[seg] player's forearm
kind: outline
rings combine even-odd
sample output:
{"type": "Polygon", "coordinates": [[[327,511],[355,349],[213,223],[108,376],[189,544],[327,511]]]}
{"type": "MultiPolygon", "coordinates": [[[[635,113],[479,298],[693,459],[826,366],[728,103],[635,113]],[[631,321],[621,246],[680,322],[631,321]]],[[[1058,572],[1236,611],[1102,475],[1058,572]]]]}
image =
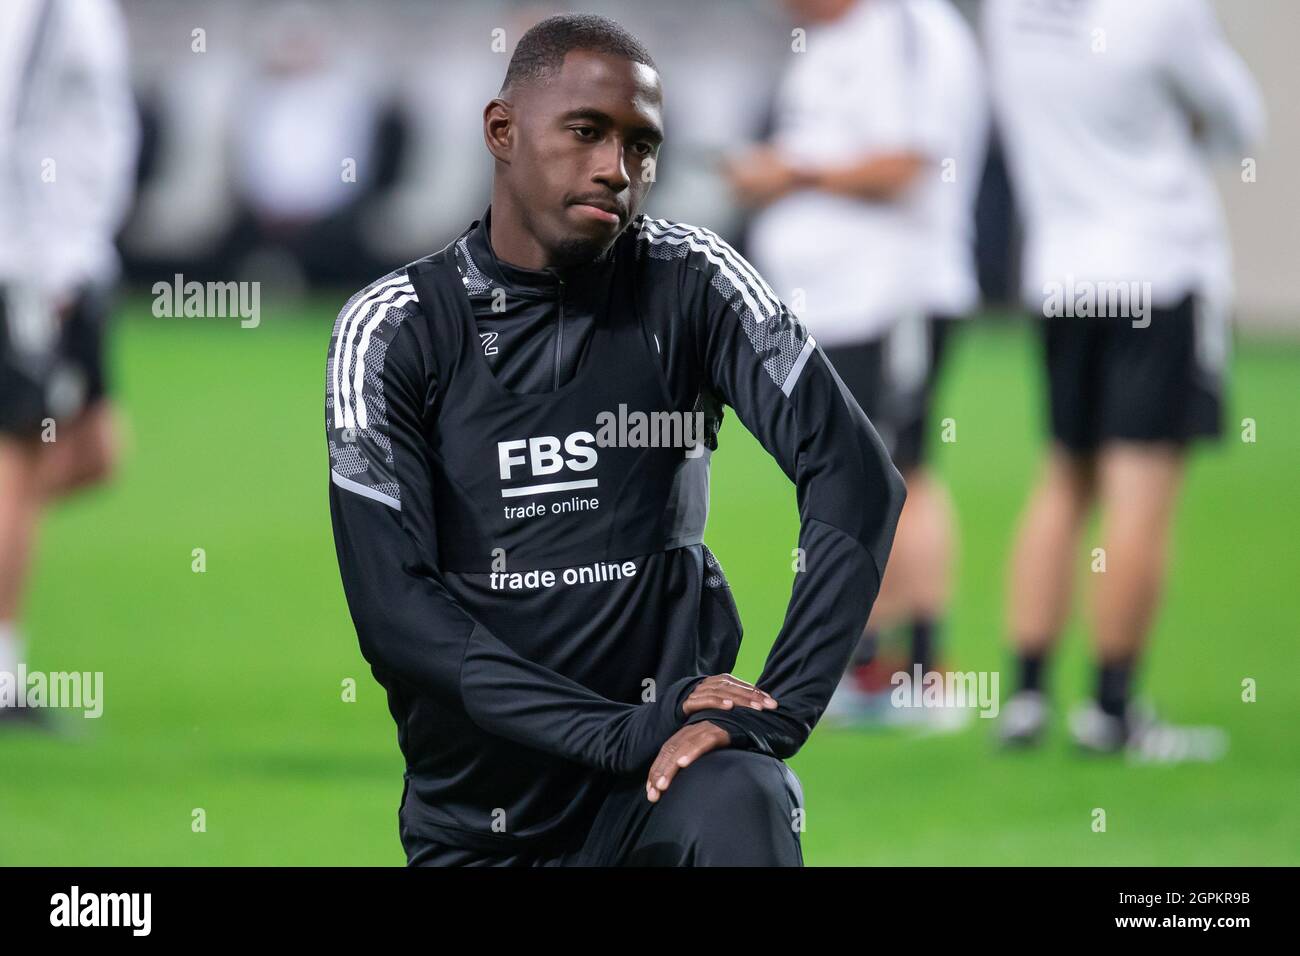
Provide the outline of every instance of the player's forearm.
{"type": "Polygon", "coordinates": [[[879,435],[846,388],[841,384],[820,349],[814,349],[785,407],[758,402],[747,404],[747,421],[796,483],[801,519],[796,578],[784,623],[757,684],[779,701],[776,712],[724,715],[708,711],[733,733],[733,743],[787,758],[799,749],[824,711],[862,633],[879,590],[907,490],[879,435]]]}
{"type": "Polygon", "coordinates": [[[485,730],[533,748],[610,773],[627,773],[644,769],[683,722],[680,706],[689,689],[701,678],[692,675],[666,686],[655,701],[639,704],[626,704],[609,700],[572,681],[517,656],[495,638],[480,628],[472,637],[463,668],[462,685],[466,709],[471,719],[485,730]]]}
{"type": "Polygon", "coordinates": [[[331,504],[341,576],[364,658],[379,672],[390,674],[415,691],[462,711],[483,730],[546,753],[609,772],[630,772],[646,766],[681,723],[680,702],[695,676],[666,687],[657,701],[643,704],[615,702],[539,664],[524,659],[475,621],[447,590],[436,569],[430,568],[412,551],[393,514],[380,503],[343,497],[350,493],[331,488],[331,504]]]}
{"type": "Polygon", "coordinates": [[[686,721],[712,720],[732,733],[732,746],[754,750],[784,759],[796,753],[806,741],[826,707],[862,633],[880,586],[874,561],[859,541],[814,519],[805,523],[800,535],[800,547],[805,563],[797,574],[785,621],[757,683],[780,703],[774,711],[700,711],[686,721]]]}

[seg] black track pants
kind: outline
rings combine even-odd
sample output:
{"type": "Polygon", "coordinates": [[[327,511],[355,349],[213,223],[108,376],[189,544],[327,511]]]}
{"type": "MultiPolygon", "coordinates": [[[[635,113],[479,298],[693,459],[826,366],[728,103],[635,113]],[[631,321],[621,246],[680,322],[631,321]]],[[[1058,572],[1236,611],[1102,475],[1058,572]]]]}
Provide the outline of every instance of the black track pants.
{"type": "Polygon", "coordinates": [[[752,752],[726,749],[711,752],[680,772],[656,804],[645,799],[645,775],[622,777],[602,804],[580,845],[568,849],[500,855],[432,842],[404,830],[401,837],[411,866],[802,866],[799,835],[803,821],[802,787],[793,772],[780,760],[752,752]]]}

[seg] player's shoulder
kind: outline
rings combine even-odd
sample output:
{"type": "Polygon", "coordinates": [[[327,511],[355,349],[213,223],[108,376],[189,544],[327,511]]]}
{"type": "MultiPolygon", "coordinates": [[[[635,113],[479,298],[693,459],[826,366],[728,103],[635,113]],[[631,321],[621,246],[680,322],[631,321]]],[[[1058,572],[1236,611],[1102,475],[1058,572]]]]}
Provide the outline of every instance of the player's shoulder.
{"type": "Polygon", "coordinates": [[[366,285],[349,297],[339,311],[334,331],[336,338],[343,330],[343,326],[353,324],[358,314],[380,307],[395,308],[410,312],[418,312],[418,302],[409,273],[410,265],[403,265],[366,285]]]}
{"type": "MultiPolygon", "coordinates": [[[[356,402],[355,394],[380,387],[384,369],[393,366],[394,343],[399,341],[399,333],[413,317],[420,315],[419,299],[411,280],[408,266],[404,265],[369,283],[347,299],[337,314],[327,353],[327,398],[330,405],[345,409],[356,402]]],[[[405,364],[417,369],[421,364],[418,347],[413,343],[405,348],[410,354],[405,364]]]]}
{"type": "Polygon", "coordinates": [[[754,297],[777,307],[777,297],[760,273],[737,249],[717,233],[706,227],[640,216],[641,229],[647,256],[678,262],[680,267],[697,273],[709,287],[723,294],[738,293],[748,301],[754,297]]]}
{"type": "Polygon", "coordinates": [[[811,337],[795,315],[789,311],[758,271],[728,242],[708,228],[639,215],[630,228],[636,228],[639,253],[650,260],[666,262],[678,269],[683,298],[676,316],[700,322],[699,329],[710,326],[715,330],[740,329],[744,334],[722,336],[723,340],[739,344],[739,350],[731,355],[757,354],[774,383],[784,388],[792,369],[802,368],[811,337]]]}
{"type": "Polygon", "coordinates": [[[630,225],[627,233],[636,244],[639,254],[663,253],[656,258],[687,259],[692,252],[708,248],[731,248],[716,232],[708,228],[688,223],[639,214],[630,225]]]}
{"type": "Polygon", "coordinates": [[[726,277],[748,276],[751,282],[758,279],[756,271],[734,247],[714,231],[706,227],[666,219],[649,217],[643,214],[634,219],[628,230],[638,261],[671,270],[691,270],[703,274],[710,282],[714,275],[721,273],[726,277]]]}
{"type": "Polygon", "coordinates": [[[389,416],[394,397],[391,388],[412,383],[418,388],[420,363],[416,348],[395,349],[399,332],[411,317],[419,314],[418,297],[411,282],[408,266],[402,266],[367,284],[348,299],[338,313],[328,353],[325,394],[325,414],[333,485],[401,511],[400,488],[394,478],[389,416]]]}
{"type": "Polygon", "coordinates": [[[403,265],[366,285],[348,298],[337,314],[331,337],[331,352],[350,346],[356,349],[365,339],[368,343],[382,327],[398,327],[408,319],[420,313],[419,298],[411,280],[411,265],[403,265]]]}

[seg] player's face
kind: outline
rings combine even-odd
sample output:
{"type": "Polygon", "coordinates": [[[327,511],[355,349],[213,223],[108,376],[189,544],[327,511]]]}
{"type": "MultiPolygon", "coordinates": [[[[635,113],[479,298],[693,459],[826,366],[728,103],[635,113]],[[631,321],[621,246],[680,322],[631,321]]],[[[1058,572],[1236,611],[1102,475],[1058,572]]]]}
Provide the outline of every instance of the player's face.
{"type": "Polygon", "coordinates": [[[529,85],[516,104],[515,117],[519,132],[509,176],[527,218],[529,230],[560,264],[588,261],[603,252],[638,213],[653,182],[655,162],[662,139],[662,94],[657,71],[620,57],[575,50],[566,56],[561,73],[547,81],[529,85]]]}

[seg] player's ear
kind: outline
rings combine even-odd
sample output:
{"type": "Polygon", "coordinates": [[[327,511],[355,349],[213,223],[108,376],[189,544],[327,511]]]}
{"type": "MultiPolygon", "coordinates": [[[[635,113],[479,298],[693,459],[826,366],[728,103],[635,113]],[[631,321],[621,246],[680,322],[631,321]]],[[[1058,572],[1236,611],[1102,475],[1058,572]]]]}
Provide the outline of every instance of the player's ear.
{"type": "Polygon", "coordinates": [[[484,139],[490,153],[499,161],[508,163],[512,160],[514,134],[513,111],[511,104],[500,98],[495,98],[486,105],[484,112],[484,139]]]}

